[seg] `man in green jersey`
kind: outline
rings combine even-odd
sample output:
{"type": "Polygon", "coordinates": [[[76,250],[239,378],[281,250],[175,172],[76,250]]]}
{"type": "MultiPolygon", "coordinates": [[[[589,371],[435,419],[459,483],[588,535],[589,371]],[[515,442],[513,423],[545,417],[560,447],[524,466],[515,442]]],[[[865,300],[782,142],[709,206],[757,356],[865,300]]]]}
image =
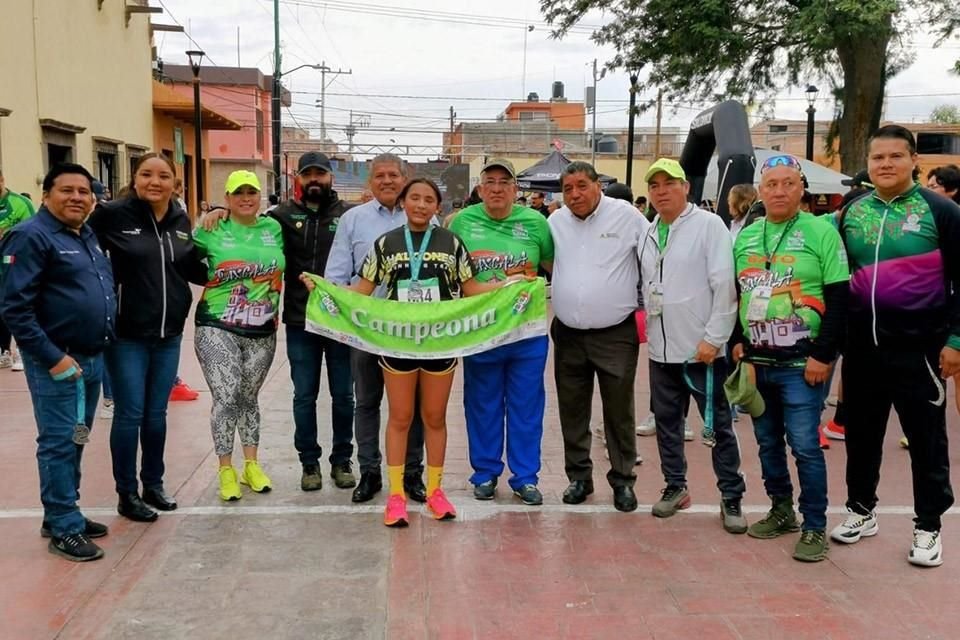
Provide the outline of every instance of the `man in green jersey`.
{"type": "Polygon", "coordinates": [[[793,555],[796,560],[812,562],[825,559],[828,545],[826,539],[827,482],[826,467],[818,433],[824,387],[841,341],[847,302],[849,273],[845,251],[835,228],[829,223],[799,209],[804,192],[799,161],[792,156],[780,155],[769,158],[762,167],[759,194],[766,207],[766,217],[740,231],[733,249],[739,301],[738,323],[730,342],[734,361],[745,359],[756,370],[756,385],[765,403],[765,412],[753,420],[765,489],[773,504],[766,517],[750,526],[748,534],[756,538],[773,538],[802,528],[793,509],[793,488],[786,458],[786,441],[790,445],[796,464],[800,487],[799,510],[803,516],[802,533],[793,555]]]}
{"type": "MultiPolygon", "coordinates": [[[[34,215],[34,208],[30,200],[6,188],[2,171],[0,171],[0,241],[11,228],[34,215]]],[[[23,365],[18,352],[11,351],[12,339],[9,331],[0,317],[0,369],[12,367],[14,371],[23,371],[23,365]]]]}
{"type": "MultiPolygon", "coordinates": [[[[548,350],[548,337],[539,336],[464,358],[464,404],[475,499],[486,500],[493,499],[499,477],[504,469],[503,457],[505,434],[507,459],[512,474],[509,483],[515,494],[524,504],[542,505],[542,496],[537,486],[540,467],[545,401],[544,372],[548,350]]],[[[514,204],[517,193],[515,170],[509,161],[494,158],[482,170],[479,194],[483,202],[459,211],[449,228],[462,239],[470,253],[477,279],[482,282],[502,280],[513,274],[536,275],[538,266],[548,270],[553,266],[554,246],[546,218],[535,210],[514,204]]]]}

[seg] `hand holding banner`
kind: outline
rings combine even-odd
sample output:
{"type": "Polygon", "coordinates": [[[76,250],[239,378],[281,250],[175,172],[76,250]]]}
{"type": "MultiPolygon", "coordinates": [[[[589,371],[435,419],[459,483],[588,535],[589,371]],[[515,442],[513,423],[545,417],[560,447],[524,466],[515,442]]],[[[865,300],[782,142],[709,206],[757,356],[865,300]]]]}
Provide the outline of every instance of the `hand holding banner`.
{"type": "Polygon", "coordinates": [[[310,294],[306,312],[306,329],[370,353],[392,357],[414,359],[437,359],[467,356],[528,338],[547,334],[545,286],[542,277],[530,282],[518,282],[481,295],[434,303],[408,303],[369,297],[332,284],[313,274],[306,274],[316,285],[310,294]]]}

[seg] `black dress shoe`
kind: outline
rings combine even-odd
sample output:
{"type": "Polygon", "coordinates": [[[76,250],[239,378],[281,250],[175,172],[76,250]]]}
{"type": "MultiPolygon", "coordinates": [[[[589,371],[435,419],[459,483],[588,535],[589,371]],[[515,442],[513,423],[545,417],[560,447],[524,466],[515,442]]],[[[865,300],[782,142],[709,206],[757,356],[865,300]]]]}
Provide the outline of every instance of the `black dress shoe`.
{"type": "Polygon", "coordinates": [[[427,498],[425,485],[419,475],[404,476],[403,486],[406,496],[410,499],[419,503],[425,503],[427,498]]]}
{"type": "Polygon", "coordinates": [[[150,508],[140,497],[137,493],[132,493],[128,494],[120,494],[117,510],[119,514],[131,520],[138,522],[154,522],[158,517],[157,512],[150,508]]]}
{"type": "Polygon", "coordinates": [[[626,486],[617,486],[613,488],[614,496],[614,505],[616,509],[622,512],[631,512],[636,510],[638,505],[637,498],[632,487],[626,486]]]}
{"type": "Polygon", "coordinates": [[[593,494],[594,488],[592,481],[580,480],[574,480],[569,485],[563,494],[562,501],[566,504],[579,504],[584,502],[589,495],[593,494]]]}
{"type": "Polygon", "coordinates": [[[366,502],[372,499],[382,488],[382,480],[379,469],[376,471],[367,471],[362,473],[360,480],[352,495],[352,501],[356,503],[366,502]]]}
{"type": "Polygon", "coordinates": [[[177,509],[177,503],[173,498],[166,494],[163,487],[152,489],[144,489],[142,498],[144,502],[161,511],[172,511],[177,509]]]}

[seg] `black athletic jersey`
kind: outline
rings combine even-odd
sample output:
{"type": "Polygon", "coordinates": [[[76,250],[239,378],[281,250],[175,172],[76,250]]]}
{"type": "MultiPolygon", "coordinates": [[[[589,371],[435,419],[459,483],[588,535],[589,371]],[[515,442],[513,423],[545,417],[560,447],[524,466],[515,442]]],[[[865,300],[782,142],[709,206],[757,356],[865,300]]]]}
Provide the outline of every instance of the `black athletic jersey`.
{"type": "MultiPolygon", "coordinates": [[[[441,300],[452,300],[451,289],[460,289],[460,284],[473,278],[474,274],[469,253],[457,235],[435,225],[420,268],[419,281],[437,278],[441,300]]],[[[406,245],[404,227],[402,226],[383,234],[375,241],[360,270],[361,277],[378,285],[386,283],[388,299],[398,300],[398,281],[411,279],[410,262],[406,245]]],[[[416,252],[420,248],[425,232],[411,231],[413,248],[416,252]]]]}

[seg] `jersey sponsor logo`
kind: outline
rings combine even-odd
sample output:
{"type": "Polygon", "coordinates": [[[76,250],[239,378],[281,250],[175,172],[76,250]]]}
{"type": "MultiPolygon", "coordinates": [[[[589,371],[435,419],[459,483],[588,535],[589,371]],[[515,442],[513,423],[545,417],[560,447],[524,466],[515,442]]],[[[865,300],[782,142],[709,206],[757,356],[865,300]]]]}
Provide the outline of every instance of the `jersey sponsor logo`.
{"type": "Polygon", "coordinates": [[[121,230],[122,235],[123,234],[130,235],[140,235],[143,229],[139,228],[135,228],[133,229],[129,229],[121,230]]]}
{"type": "Polygon", "coordinates": [[[903,232],[917,232],[921,230],[920,221],[920,216],[915,213],[910,213],[907,217],[901,228],[903,232]]]}
{"type": "MultiPolygon", "coordinates": [[[[781,288],[789,288],[794,279],[794,268],[790,267],[785,270],[783,274],[778,274],[774,272],[755,268],[747,269],[741,272],[738,278],[742,291],[749,292],[756,288],[761,286],[768,287],[775,291],[781,288]]],[[[761,261],[764,261],[761,255],[761,261]]]]}
{"type": "Polygon", "coordinates": [[[785,244],[788,251],[799,251],[803,250],[805,243],[803,232],[798,229],[793,232],[786,240],[785,244]]]}
{"type": "Polygon", "coordinates": [[[505,274],[509,275],[517,273],[522,273],[526,271],[530,263],[527,251],[522,251],[519,255],[507,254],[497,254],[487,251],[475,251],[471,253],[471,261],[476,272],[493,271],[501,271],[505,274]]]}
{"type": "Polygon", "coordinates": [[[179,239],[185,241],[189,240],[189,234],[185,232],[178,230],[174,231],[179,239]]]}
{"type": "Polygon", "coordinates": [[[513,237],[517,239],[521,239],[525,240],[529,239],[529,235],[526,229],[522,223],[518,222],[514,224],[512,232],[513,237]]]}
{"type": "Polygon", "coordinates": [[[264,246],[269,246],[276,247],[277,245],[276,239],[273,235],[269,230],[264,230],[261,234],[261,241],[264,246]]]}
{"type": "MultiPolygon", "coordinates": [[[[773,255],[770,259],[770,264],[782,264],[791,265],[796,262],[796,257],[791,255],[773,255]]],[[[767,260],[765,256],[758,254],[752,254],[747,257],[748,264],[766,264],[767,260]]]]}
{"type": "Polygon", "coordinates": [[[279,272],[277,260],[272,260],[269,264],[251,263],[240,261],[229,261],[219,264],[214,272],[212,280],[206,287],[210,288],[226,281],[250,279],[256,281],[269,281],[279,272]]]}

